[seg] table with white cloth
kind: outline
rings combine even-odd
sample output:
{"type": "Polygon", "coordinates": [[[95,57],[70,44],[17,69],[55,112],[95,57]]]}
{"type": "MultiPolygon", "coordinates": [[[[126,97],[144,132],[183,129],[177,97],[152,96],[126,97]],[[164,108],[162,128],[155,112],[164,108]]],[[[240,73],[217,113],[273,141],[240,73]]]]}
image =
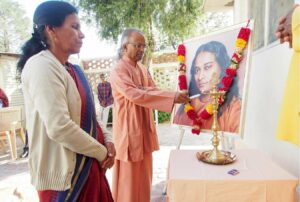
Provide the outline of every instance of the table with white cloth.
{"type": "Polygon", "coordinates": [[[277,165],[261,151],[249,149],[233,150],[232,153],[237,155],[237,159],[234,163],[226,165],[213,165],[201,162],[197,159],[196,154],[199,151],[193,150],[177,150],[171,151],[169,161],[167,191],[167,198],[169,202],[267,202],[292,202],[296,201],[296,187],[298,183],[298,179],[277,165]],[[227,174],[232,169],[238,170],[240,174],[234,175],[227,174]]]}

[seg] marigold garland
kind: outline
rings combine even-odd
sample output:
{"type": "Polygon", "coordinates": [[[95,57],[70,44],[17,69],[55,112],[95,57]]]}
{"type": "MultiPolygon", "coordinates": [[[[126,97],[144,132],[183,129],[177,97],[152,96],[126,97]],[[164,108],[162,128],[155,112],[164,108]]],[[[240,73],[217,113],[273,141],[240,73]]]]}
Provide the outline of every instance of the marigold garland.
{"type": "MultiPolygon", "coordinates": [[[[233,80],[236,75],[239,64],[242,60],[243,51],[247,44],[251,31],[248,27],[242,27],[239,32],[236,42],[236,49],[234,53],[231,58],[231,64],[227,67],[226,71],[226,75],[220,80],[223,86],[218,88],[219,91],[224,91],[226,95],[232,84],[233,80]]],[[[184,105],[184,110],[189,118],[193,121],[192,133],[197,135],[201,132],[202,120],[208,119],[212,116],[213,112],[211,103],[207,104],[204,110],[200,111],[200,116],[198,116],[195,110],[192,105],[189,103],[184,105]]],[[[188,88],[186,74],[185,56],[186,52],[185,46],[181,43],[177,48],[178,60],[180,63],[178,70],[179,71],[179,75],[178,79],[179,81],[178,85],[181,92],[188,92],[188,88]]],[[[224,103],[224,99],[220,96],[218,100],[220,106],[224,103]]]]}

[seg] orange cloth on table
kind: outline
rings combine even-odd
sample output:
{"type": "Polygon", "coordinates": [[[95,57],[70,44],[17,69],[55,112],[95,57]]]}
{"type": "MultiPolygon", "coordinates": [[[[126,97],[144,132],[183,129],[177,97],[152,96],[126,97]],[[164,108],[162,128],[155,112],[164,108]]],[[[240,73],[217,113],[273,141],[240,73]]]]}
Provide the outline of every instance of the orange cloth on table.
{"type": "MultiPolygon", "coordinates": [[[[233,97],[230,103],[226,103],[224,104],[220,107],[220,111],[222,112],[221,116],[218,117],[219,130],[228,132],[237,133],[239,132],[240,117],[241,109],[241,101],[237,97],[233,97]]],[[[183,111],[177,111],[177,112],[173,120],[173,123],[181,125],[185,125],[192,126],[192,120],[188,118],[187,114],[183,111]]],[[[200,116],[200,112],[206,107],[207,103],[202,102],[200,99],[193,99],[192,104],[195,108],[198,115],[200,116]]],[[[211,129],[213,119],[212,117],[206,120],[202,120],[202,125],[201,129],[211,129]]]]}
{"type": "MultiPolygon", "coordinates": [[[[112,91],[114,99],[113,116],[113,135],[116,152],[116,159],[123,163],[133,164],[137,162],[143,164],[146,155],[152,155],[152,152],[159,149],[158,141],[154,121],[152,109],[157,109],[161,111],[170,112],[172,110],[176,93],[157,89],[150,75],[145,67],[139,63],[136,67],[121,59],[112,71],[110,77],[110,82],[112,87],[112,91]]],[[[139,176],[139,172],[144,173],[146,168],[141,168],[132,170],[132,173],[136,173],[136,175],[128,175],[128,180],[123,183],[114,184],[120,181],[117,174],[113,176],[113,195],[116,196],[116,192],[127,186],[127,181],[136,181],[139,176]]],[[[150,195],[150,189],[146,191],[151,184],[152,178],[148,181],[146,180],[141,183],[146,187],[143,192],[144,195],[150,195]]],[[[114,173],[127,173],[127,168],[120,166],[116,166],[114,173]]],[[[132,189],[132,193],[136,191],[136,186],[129,186],[128,189],[132,189]]],[[[118,199],[124,198],[121,195],[124,192],[118,193],[118,199]]],[[[134,202],[134,196],[130,202],[134,202]]],[[[151,168],[147,168],[152,170],[152,162],[151,164],[151,168]]]]}
{"type": "Polygon", "coordinates": [[[262,151],[251,149],[238,149],[233,151],[238,158],[233,164],[225,166],[218,166],[199,162],[195,155],[200,150],[175,150],[171,151],[169,159],[169,166],[167,172],[168,177],[167,188],[167,201],[170,202],[296,202],[296,189],[299,179],[286,171],[276,164],[262,151]],[[233,168],[239,170],[240,174],[233,176],[226,173],[233,168]]]}

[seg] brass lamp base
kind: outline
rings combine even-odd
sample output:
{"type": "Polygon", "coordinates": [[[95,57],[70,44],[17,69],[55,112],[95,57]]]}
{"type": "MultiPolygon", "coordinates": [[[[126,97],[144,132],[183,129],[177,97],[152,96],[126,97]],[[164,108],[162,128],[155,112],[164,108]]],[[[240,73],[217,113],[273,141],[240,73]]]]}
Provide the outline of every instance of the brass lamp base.
{"type": "Polygon", "coordinates": [[[236,155],[231,153],[231,152],[226,151],[212,150],[208,150],[210,151],[199,152],[198,151],[196,155],[198,159],[199,160],[206,163],[218,165],[224,165],[232,163],[236,160],[236,155]]]}
{"type": "Polygon", "coordinates": [[[196,157],[197,155],[198,161],[199,160],[206,163],[218,165],[223,165],[233,163],[236,159],[236,155],[232,154],[231,152],[218,150],[219,141],[218,132],[218,122],[217,118],[219,102],[220,98],[223,99],[223,98],[225,91],[218,91],[217,89],[217,85],[219,82],[218,77],[216,73],[214,73],[211,80],[212,85],[212,89],[209,93],[212,107],[213,117],[213,121],[211,129],[212,129],[213,135],[212,140],[211,138],[213,148],[212,150],[201,152],[197,152],[196,157]]]}

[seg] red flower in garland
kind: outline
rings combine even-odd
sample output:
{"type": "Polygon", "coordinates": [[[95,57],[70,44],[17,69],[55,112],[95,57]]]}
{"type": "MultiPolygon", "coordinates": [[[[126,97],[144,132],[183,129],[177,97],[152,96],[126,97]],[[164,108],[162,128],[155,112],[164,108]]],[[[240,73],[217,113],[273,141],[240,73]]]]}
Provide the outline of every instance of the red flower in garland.
{"type": "Polygon", "coordinates": [[[182,44],[181,43],[178,47],[178,48],[177,52],[178,56],[181,55],[185,56],[186,52],[185,46],[182,44]]]}
{"type": "Polygon", "coordinates": [[[219,96],[218,100],[218,104],[221,105],[224,103],[224,97],[223,96],[219,96]]]}
{"type": "Polygon", "coordinates": [[[179,82],[178,86],[179,84],[179,89],[182,90],[187,90],[187,83],[186,76],[184,75],[179,75],[178,80],[179,78],[179,82]]]}
{"type": "Polygon", "coordinates": [[[236,75],[236,69],[231,68],[227,68],[226,71],[226,75],[228,75],[230,77],[235,77],[236,75]]]}
{"type": "Polygon", "coordinates": [[[195,134],[199,134],[201,130],[202,123],[200,119],[198,118],[197,118],[193,120],[193,124],[192,133],[195,134]]]}
{"type": "Polygon", "coordinates": [[[201,128],[193,128],[192,131],[193,134],[199,134],[201,132],[201,128]]]}
{"type": "Polygon", "coordinates": [[[235,52],[232,57],[231,60],[233,62],[236,64],[240,63],[240,62],[242,59],[242,55],[240,53],[236,52],[235,52]]]}
{"type": "Polygon", "coordinates": [[[187,111],[187,113],[188,117],[192,120],[195,120],[197,117],[197,115],[195,111],[194,110],[191,110],[187,111]]]}
{"type": "Polygon", "coordinates": [[[198,118],[197,118],[193,120],[193,125],[196,125],[201,126],[202,124],[201,120],[198,118]]]}
{"type": "Polygon", "coordinates": [[[247,42],[249,38],[251,30],[248,28],[244,28],[243,26],[240,30],[237,38],[239,38],[245,40],[247,42]]]}
{"type": "Polygon", "coordinates": [[[210,114],[205,110],[203,110],[202,112],[201,110],[200,116],[201,118],[206,119],[210,118],[212,115],[210,114]]]}
{"type": "Polygon", "coordinates": [[[233,79],[234,78],[230,77],[225,76],[224,78],[223,76],[222,82],[225,88],[227,88],[227,89],[231,86],[233,79]]]}

